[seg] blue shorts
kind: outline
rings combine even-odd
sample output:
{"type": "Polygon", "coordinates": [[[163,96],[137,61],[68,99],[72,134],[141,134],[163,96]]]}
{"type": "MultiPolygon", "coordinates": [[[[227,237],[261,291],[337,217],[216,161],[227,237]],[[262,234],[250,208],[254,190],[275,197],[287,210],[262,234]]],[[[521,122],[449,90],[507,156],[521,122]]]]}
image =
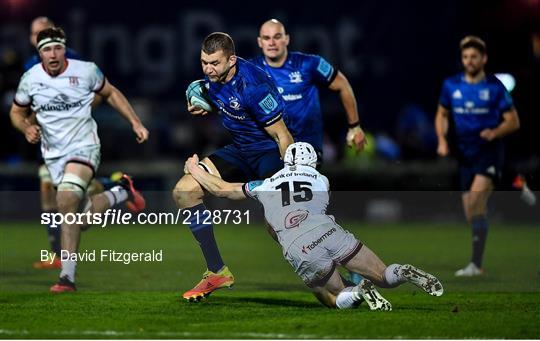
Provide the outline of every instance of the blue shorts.
{"type": "Polygon", "coordinates": [[[481,153],[465,158],[459,161],[460,185],[462,191],[469,191],[475,176],[476,175],[482,175],[491,179],[495,186],[501,179],[504,159],[504,151],[503,147],[484,149],[481,153]]]}
{"type": "Polygon", "coordinates": [[[271,176],[283,168],[284,165],[278,148],[263,151],[251,152],[242,151],[234,145],[231,144],[219,149],[210,155],[209,158],[214,164],[220,173],[221,177],[226,181],[231,182],[245,182],[264,179],[271,176]]]}

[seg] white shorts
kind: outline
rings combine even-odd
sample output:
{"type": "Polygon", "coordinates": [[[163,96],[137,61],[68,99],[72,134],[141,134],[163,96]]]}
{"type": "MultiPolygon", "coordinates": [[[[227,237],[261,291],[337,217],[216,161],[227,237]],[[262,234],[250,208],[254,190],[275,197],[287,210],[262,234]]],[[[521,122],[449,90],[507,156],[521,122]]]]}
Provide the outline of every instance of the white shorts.
{"type": "Polygon", "coordinates": [[[49,159],[45,159],[45,163],[51,175],[52,181],[55,186],[58,186],[63,177],[66,164],[72,162],[84,164],[91,168],[95,174],[100,163],[100,145],[91,145],[82,147],[59,158],[49,159]]]}
{"type": "Polygon", "coordinates": [[[285,257],[292,266],[294,270],[309,287],[324,286],[334,271],[336,266],[347,262],[358,253],[363,244],[355,238],[353,234],[345,230],[340,226],[336,224],[324,224],[298,237],[289,247],[285,253],[285,257]]]}

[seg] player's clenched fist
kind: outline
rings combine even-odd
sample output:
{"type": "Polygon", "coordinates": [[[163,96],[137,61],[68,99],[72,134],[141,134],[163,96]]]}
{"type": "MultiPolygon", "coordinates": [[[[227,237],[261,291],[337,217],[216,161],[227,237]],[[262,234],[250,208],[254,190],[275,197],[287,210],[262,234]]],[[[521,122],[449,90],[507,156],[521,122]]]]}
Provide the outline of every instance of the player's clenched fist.
{"type": "Polygon", "coordinates": [[[199,158],[197,154],[194,154],[192,157],[188,158],[189,159],[185,162],[184,169],[184,173],[186,174],[190,174],[192,169],[195,167],[197,167],[199,163],[199,158]]]}
{"type": "Polygon", "coordinates": [[[367,141],[365,137],[365,134],[362,129],[358,126],[351,128],[348,131],[346,139],[348,147],[353,147],[359,152],[361,152],[364,148],[367,143],[367,141]]]}
{"type": "Polygon", "coordinates": [[[440,141],[438,145],[437,151],[438,155],[444,157],[448,155],[449,154],[449,150],[448,145],[446,141],[440,141]]]}
{"type": "Polygon", "coordinates": [[[37,125],[29,125],[25,130],[25,137],[28,142],[32,144],[36,144],[40,141],[41,135],[41,128],[37,125]]]}
{"type": "Polygon", "coordinates": [[[135,125],[133,126],[133,130],[136,135],[136,139],[138,143],[142,143],[146,141],[148,139],[149,133],[147,129],[141,124],[137,125],[135,125]]]}

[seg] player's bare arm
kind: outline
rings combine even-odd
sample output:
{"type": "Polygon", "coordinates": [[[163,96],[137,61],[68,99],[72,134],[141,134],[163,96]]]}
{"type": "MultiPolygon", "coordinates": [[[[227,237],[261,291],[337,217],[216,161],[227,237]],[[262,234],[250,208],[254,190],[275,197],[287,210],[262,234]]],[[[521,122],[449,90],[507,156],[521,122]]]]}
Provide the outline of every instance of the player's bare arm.
{"type": "Polygon", "coordinates": [[[198,183],[212,194],[218,197],[223,197],[234,200],[241,200],[246,198],[242,190],[243,183],[229,183],[216,176],[209,173],[199,167],[199,157],[195,154],[186,161],[185,168],[193,177],[198,183]]]}
{"type": "Polygon", "coordinates": [[[347,116],[347,120],[350,127],[347,136],[347,143],[349,147],[353,147],[359,151],[363,150],[366,142],[364,133],[359,123],[359,118],[357,104],[353,89],[344,74],[338,71],[337,75],[328,88],[339,93],[342,104],[345,109],[347,116]]]}
{"type": "Polygon", "coordinates": [[[481,131],[480,136],[487,141],[491,141],[498,138],[501,138],[514,132],[518,130],[520,126],[519,115],[518,117],[517,110],[513,107],[508,111],[504,112],[502,116],[503,120],[500,125],[493,129],[485,129],[481,131]]]}
{"type": "Polygon", "coordinates": [[[105,84],[99,94],[103,96],[105,100],[127,120],[131,125],[133,130],[136,135],[137,142],[142,143],[148,139],[149,132],[144,126],[137,115],[132,107],[124,95],[115,87],[111,84],[105,78],[105,84]]]}
{"type": "Polygon", "coordinates": [[[92,109],[94,109],[100,105],[103,101],[103,97],[99,94],[96,93],[93,100],[91,104],[92,109]]]}
{"type": "Polygon", "coordinates": [[[266,132],[275,140],[279,147],[281,157],[283,157],[286,150],[288,146],[294,142],[292,136],[284,123],[283,119],[282,119],[269,126],[265,128],[266,132]]]}
{"type": "Polygon", "coordinates": [[[438,139],[438,143],[437,152],[439,156],[447,156],[449,153],[449,149],[446,137],[448,130],[448,126],[449,110],[439,104],[438,107],[435,119],[435,128],[438,139]]]}
{"type": "Polygon", "coordinates": [[[29,119],[28,121],[30,111],[28,107],[22,107],[13,102],[10,112],[10,118],[13,126],[23,134],[24,134],[27,141],[32,144],[36,144],[39,143],[41,136],[41,129],[38,124],[33,124],[29,119]]]}
{"type": "Polygon", "coordinates": [[[31,112],[30,115],[29,115],[25,118],[26,122],[32,125],[33,124],[38,125],[37,118],[37,114],[35,112],[31,112]]]}

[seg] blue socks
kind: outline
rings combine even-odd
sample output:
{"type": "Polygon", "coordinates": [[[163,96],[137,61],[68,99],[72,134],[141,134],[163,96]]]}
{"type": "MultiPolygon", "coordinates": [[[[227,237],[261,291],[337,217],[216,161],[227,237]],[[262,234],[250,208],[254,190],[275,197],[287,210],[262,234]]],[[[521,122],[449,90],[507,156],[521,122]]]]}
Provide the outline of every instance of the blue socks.
{"type": "Polygon", "coordinates": [[[363,276],[357,273],[350,271],[349,272],[350,276],[350,280],[355,284],[353,285],[357,285],[362,281],[363,277],[363,276]]]}
{"type": "Polygon", "coordinates": [[[476,216],[471,218],[472,234],[472,248],[473,246],[472,261],[477,267],[481,268],[487,234],[488,228],[488,223],[486,218],[483,214],[479,216],[476,216]]]}
{"type": "Polygon", "coordinates": [[[207,264],[207,268],[216,274],[224,265],[214,236],[212,224],[204,224],[208,217],[209,212],[203,213],[206,209],[205,205],[202,203],[192,207],[183,210],[190,211],[189,220],[189,227],[193,235],[198,242],[200,246],[207,264]]]}

